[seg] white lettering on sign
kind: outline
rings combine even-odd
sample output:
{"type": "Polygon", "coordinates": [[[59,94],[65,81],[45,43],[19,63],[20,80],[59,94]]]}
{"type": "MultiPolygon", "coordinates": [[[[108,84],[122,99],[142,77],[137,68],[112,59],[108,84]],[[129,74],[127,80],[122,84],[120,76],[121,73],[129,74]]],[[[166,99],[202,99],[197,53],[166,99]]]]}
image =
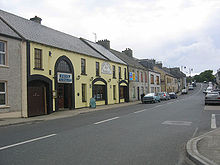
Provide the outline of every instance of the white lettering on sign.
{"type": "Polygon", "coordinates": [[[101,73],[104,74],[112,74],[111,66],[108,62],[104,62],[103,64],[102,62],[101,69],[101,73]]]}
{"type": "Polygon", "coordinates": [[[58,83],[72,83],[72,74],[66,73],[57,73],[58,81],[58,83]]]}

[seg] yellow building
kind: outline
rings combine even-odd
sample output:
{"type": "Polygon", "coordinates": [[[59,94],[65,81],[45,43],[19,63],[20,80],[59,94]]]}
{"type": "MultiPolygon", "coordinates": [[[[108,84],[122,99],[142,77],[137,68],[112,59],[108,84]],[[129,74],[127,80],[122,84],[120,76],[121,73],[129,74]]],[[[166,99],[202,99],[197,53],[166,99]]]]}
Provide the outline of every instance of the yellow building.
{"type": "Polygon", "coordinates": [[[28,82],[22,86],[22,91],[27,91],[22,93],[27,100],[23,98],[23,103],[27,105],[23,110],[23,117],[33,116],[47,114],[57,110],[81,108],[90,106],[90,98],[96,98],[96,105],[113,104],[128,101],[128,75],[126,64],[103,47],[97,44],[87,40],[77,38],[72,36],[41,25],[41,19],[36,16],[30,20],[25,19],[9,13],[1,11],[1,16],[18,34],[24,40],[26,40],[26,45],[24,46],[26,50],[26,58],[23,58],[22,65],[26,70],[27,75],[22,80],[28,82]]]}

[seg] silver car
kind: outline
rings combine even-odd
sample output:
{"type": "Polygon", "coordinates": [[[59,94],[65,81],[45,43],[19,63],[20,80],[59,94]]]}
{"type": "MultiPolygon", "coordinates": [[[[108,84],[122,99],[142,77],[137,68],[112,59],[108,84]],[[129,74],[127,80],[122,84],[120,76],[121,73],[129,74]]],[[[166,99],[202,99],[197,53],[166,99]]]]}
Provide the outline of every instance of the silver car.
{"type": "Polygon", "coordinates": [[[208,92],[206,96],[205,97],[205,105],[212,104],[220,104],[220,92],[214,91],[212,92],[208,92]]]}

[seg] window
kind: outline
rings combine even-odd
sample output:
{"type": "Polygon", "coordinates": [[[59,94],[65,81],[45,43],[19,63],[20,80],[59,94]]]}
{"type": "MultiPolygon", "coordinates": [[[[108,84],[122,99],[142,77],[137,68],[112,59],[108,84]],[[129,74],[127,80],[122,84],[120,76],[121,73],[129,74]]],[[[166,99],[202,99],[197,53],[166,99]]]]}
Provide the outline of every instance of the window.
{"type": "Polygon", "coordinates": [[[93,98],[97,99],[95,100],[98,101],[105,100],[105,85],[94,85],[93,88],[93,98]]]}
{"type": "Polygon", "coordinates": [[[0,41],[0,65],[6,65],[6,43],[4,42],[0,41]]]}
{"type": "Polygon", "coordinates": [[[126,81],[127,77],[127,72],[125,67],[124,69],[124,78],[126,81]]]}
{"type": "Polygon", "coordinates": [[[34,57],[35,67],[34,65],[35,69],[42,69],[42,50],[40,49],[35,48],[34,51],[34,57]]]}
{"type": "Polygon", "coordinates": [[[143,82],[143,72],[141,72],[141,82],[143,82]]]}
{"type": "Polygon", "coordinates": [[[134,86],[132,92],[133,95],[132,95],[134,99],[136,96],[135,94],[136,90],[135,92],[135,88],[134,86]]]}
{"type": "Polygon", "coordinates": [[[82,84],[82,102],[86,102],[86,84],[82,84]]]}
{"type": "Polygon", "coordinates": [[[116,85],[113,85],[113,99],[116,100],[116,85]]]}
{"type": "Polygon", "coordinates": [[[145,71],[145,83],[147,83],[147,75],[145,71]]]}
{"type": "Polygon", "coordinates": [[[139,83],[139,71],[137,71],[137,80],[139,83]]]}
{"type": "Polygon", "coordinates": [[[160,84],[159,80],[159,76],[156,76],[156,82],[158,86],[160,84]]]}
{"type": "Polygon", "coordinates": [[[99,62],[96,62],[96,76],[99,76],[100,75],[99,66],[99,62]]]}
{"type": "Polygon", "coordinates": [[[115,66],[113,64],[112,68],[113,72],[113,78],[116,78],[115,71],[115,66]]]}
{"type": "Polygon", "coordinates": [[[86,63],[85,59],[82,58],[81,61],[81,74],[84,75],[86,74],[86,63]]]}
{"type": "Polygon", "coordinates": [[[4,82],[0,82],[0,106],[6,105],[6,83],[4,82]]]}
{"type": "Polygon", "coordinates": [[[121,67],[119,67],[119,79],[121,79],[121,67]]]}
{"type": "Polygon", "coordinates": [[[154,75],[151,74],[151,84],[154,84],[154,75]]]}

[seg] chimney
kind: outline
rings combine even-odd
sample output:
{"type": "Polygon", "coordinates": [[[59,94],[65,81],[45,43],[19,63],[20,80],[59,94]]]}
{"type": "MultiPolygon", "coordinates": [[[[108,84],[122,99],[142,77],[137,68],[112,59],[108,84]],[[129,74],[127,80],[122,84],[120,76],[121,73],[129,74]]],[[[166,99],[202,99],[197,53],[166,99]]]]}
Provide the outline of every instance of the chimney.
{"type": "Polygon", "coordinates": [[[110,41],[106,39],[104,40],[100,40],[97,42],[96,43],[101,45],[107,49],[110,50],[110,41]]]}
{"type": "Polygon", "coordinates": [[[121,52],[125,53],[127,56],[132,57],[133,57],[133,52],[130,48],[125,48],[127,49],[121,52]]]}
{"type": "Polygon", "coordinates": [[[41,24],[42,19],[40,17],[34,16],[36,17],[30,18],[30,20],[35,22],[41,24]]]}
{"type": "Polygon", "coordinates": [[[157,66],[162,69],[163,65],[162,67],[162,62],[156,62],[156,66],[157,66]]]}

